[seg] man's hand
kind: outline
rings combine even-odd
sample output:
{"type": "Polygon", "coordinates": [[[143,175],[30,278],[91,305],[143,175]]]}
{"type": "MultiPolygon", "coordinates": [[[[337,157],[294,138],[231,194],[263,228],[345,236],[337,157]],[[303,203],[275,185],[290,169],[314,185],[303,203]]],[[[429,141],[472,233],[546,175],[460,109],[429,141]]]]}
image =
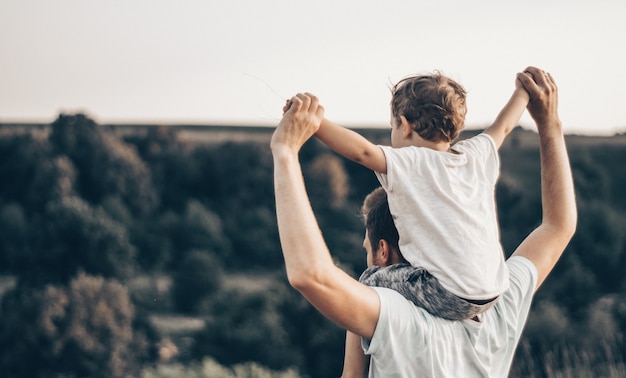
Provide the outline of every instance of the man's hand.
{"type": "Polygon", "coordinates": [[[561,256],[576,230],[577,214],[573,181],[561,122],[558,115],[558,94],[557,87],[551,75],[535,67],[529,67],[518,76],[530,96],[530,101],[527,108],[537,125],[540,141],[541,171],[542,205],[542,224],[530,234],[515,251],[514,255],[522,256],[528,259],[535,265],[538,275],[536,289],[542,284],[561,256]]]}
{"type": "Polygon", "coordinates": [[[317,97],[309,93],[300,93],[290,99],[283,108],[284,114],[272,137],[270,146],[274,154],[284,150],[297,153],[305,142],[313,135],[317,132],[324,117],[324,108],[319,103],[317,97]]]}
{"type": "Polygon", "coordinates": [[[554,80],[550,74],[536,67],[527,67],[524,72],[518,75],[518,78],[530,96],[530,100],[527,108],[529,113],[536,123],[540,133],[545,131],[549,127],[556,127],[560,129],[561,126],[558,114],[558,89],[554,80]]]}

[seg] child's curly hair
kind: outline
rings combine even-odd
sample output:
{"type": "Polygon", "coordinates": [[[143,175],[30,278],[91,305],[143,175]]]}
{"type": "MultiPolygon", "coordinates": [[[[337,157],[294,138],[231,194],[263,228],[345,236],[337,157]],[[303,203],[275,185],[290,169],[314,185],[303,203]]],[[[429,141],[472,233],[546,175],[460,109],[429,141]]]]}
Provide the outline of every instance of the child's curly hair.
{"type": "Polygon", "coordinates": [[[424,139],[435,142],[451,142],[456,139],[464,126],[465,116],[467,111],[466,102],[466,91],[460,84],[436,71],[432,74],[417,75],[405,78],[398,82],[392,89],[391,112],[398,126],[401,122],[401,116],[405,117],[414,130],[424,139]]]}

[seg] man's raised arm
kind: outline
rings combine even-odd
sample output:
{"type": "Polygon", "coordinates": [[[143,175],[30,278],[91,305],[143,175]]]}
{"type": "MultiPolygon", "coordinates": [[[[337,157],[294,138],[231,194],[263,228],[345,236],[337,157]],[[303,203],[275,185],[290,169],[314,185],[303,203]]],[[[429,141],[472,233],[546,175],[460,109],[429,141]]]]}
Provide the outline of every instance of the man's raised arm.
{"type": "Polygon", "coordinates": [[[276,208],[279,233],[289,282],[297,290],[324,315],[342,327],[364,337],[371,338],[378,320],[380,305],[378,295],[373,289],[363,285],[335,266],[320,230],[307,196],[298,155],[300,148],[319,128],[324,112],[316,97],[309,94],[299,94],[291,99],[291,105],[286,111],[272,137],[271,146],[274,163],[274,177],[276,208]]]}
{"type": "Polygon", "coordinates": [[[526,257],[533,262],[538,272],[537,289],[541,285],[553,268],[567,246],[575,231],[577,220],[577,214],[572,175],[565,143],[561,122],[558,115],[558,92],[556,84],[551,75],[534,67],[529,67],[519,77],[530,96],[528,110],[537,125],[540,141],[541,170],[542,210],[542,221],[540,226],[531,233],[517,249],[514,254],[526,257]]]}

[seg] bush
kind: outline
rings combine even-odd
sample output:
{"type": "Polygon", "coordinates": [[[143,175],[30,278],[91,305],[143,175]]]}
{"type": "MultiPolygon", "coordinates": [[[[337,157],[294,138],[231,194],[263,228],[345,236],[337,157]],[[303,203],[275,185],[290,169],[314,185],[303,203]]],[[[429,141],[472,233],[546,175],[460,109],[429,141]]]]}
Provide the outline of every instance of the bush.
{"type": "Polygon", "coordinates": [[[29,255],[16,256],[12,264],[23,283],[38,285],[49,283],[66,283],[81,270],[91,274],[119,278],[128,277],[134,270],[136,249],[130,242],[126,228],[100,209],[92,207],[79,197],[66,197],[57,202],[49,204],[43,217],[39,217],[31,231],[32,247],[29,255]]]}
{"type": "Polygon", "coordinates": [[[208,357],[197,363],[193,363],[187,366],[181,365],[177,365],[158,368],[147,368],[142,371],[141,378],[239,378],[299,378],[300,376],[296,369],[291,368],[280,371],[273,371],[266,368],[259,364],[252,362],[237,364],[229,368],[221,365],[213,359],[208,357]]]}
{"type": "Polygon", "coordinates": [[[27,289],[19,286],[4,298],[0,312],[0,349],[4,351],[0,357],[0,369],[5,377],[45,377],[49,376],[102,377],[136,377],[141,363],[148,357],[149,343],[145,333],[133,333],[135,314],[126,289],[116,281],[80,274],[67,286],[57,286],[49,285],[42,289],[27,289]]]}
{"type": "Polygon", "coordinates": [[[220,261],[208,252],[197,250],[188,254],[181,263],[177,271],[174,276],[173,289],[173,296],[177,309],[184,313],[190,313],[195,311],[198,304],[202,299],[218,291],[221,285],[223,273],[220,261]]]}

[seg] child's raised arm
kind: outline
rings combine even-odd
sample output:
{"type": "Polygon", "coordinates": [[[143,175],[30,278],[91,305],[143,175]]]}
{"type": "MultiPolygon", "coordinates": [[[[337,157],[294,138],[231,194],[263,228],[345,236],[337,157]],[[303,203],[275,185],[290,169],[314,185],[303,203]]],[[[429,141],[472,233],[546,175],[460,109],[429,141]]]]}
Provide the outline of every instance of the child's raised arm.
{"type": "Polygon", "coordinates": [[[516,77],[516,87],[510,99],[500,112],[491,126],[486,129],[485,133],[489,134],[495,141],[497,147],[499,149],[507,135],[517,126],[525,108],[527,107],[529,100],[529,96],[527,92],[521,84],[520,80],[516,77]]]}
{"type": "Polygon", "coordinates": [[[315,135],[330,148],[341,155],[374,171],[387,174],[387,167],[384,153],[380,147],[372,143],[364,137],[352,130],[347,129],[325,119],[324,119],[315,135]]]}

